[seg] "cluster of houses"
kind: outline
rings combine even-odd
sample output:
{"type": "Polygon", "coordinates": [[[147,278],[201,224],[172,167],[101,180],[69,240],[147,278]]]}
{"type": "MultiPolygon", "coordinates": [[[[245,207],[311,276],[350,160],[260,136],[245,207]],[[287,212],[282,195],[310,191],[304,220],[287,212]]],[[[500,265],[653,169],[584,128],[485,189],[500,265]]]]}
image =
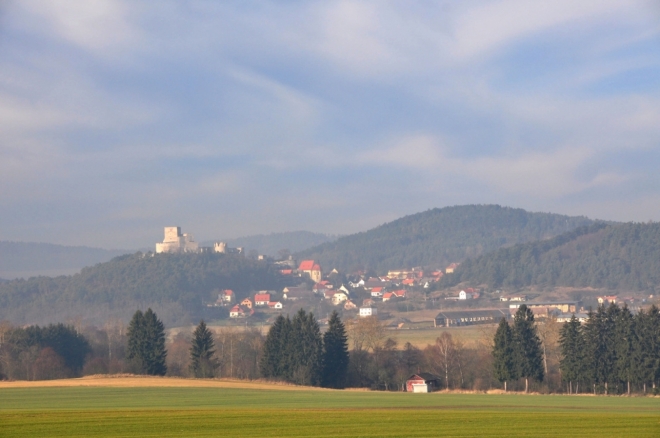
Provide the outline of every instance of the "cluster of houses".
{"type": "Polygon", "coordinates": [[[216,302],[212,306],[232,306],[228,313],[231,318],[245,318],[254,315],[255,309],[260,307],[278,310],[282,309],[284,305],[279,301],[272,301],[271,298],[272,294],[268,291],[261,291],[257,293],[252,297],[247,297],[239,303],[236,303],[236,296],[233,290],[226,289],[220,292],[216,302]]]}
{"type": "MultiPolygon", "coordinates": [[[[345,311],[356,310],[359,316],[364,317],[372,316],[377,314],[376,303],[407,299],[407,288],[418,286],[428,287],[429,283],[438,281],[443,275],[443,271],[434,271],[427,273],[419,268],[395,270],[389,271],[386,276],[378,277],[366,277],[363,273],[359,273],[347,282],[349,287],[343,285],[336,287],[329,279],[324,279],[323,272],[319,264],[314,260],[303,260],[297,265],[291,259],[280,262],[283,268],[279,271],[284,275],[294,276],[311,279],[315,283],[311,288],[304,284],[286,287],[282,290],[281,297],[282,301],[274,300],[275,291],[260,291],[238,303],[235,294],[232,290],[223,290],[218,295],[217,301],[208,306],[216,306],[231,307],[228,314],[232,318],[244,318],[254,315],[259,308],[277,310],[281,310],[284,306],[283,302],[302,300],[323,299],[335,306],[342,306],[345,311]],[[362,299],[360,303],[356,302],[357,298],[352,290],[358,287],[369,294],[370,298],[362,299]]],[[[339,274],[335,269],[330,274],[339,274]]]]}

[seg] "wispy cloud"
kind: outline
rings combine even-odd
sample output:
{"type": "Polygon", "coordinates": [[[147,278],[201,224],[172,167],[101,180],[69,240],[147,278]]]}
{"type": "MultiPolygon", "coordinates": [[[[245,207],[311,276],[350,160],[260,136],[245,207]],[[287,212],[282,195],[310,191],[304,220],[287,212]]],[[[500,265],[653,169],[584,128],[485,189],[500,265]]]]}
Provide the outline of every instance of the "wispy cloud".
{"type": "Polygon", "coordinates": [[[456,203],[499,202],[523,207],[621,219],[650,219],[654,210],[645,205],[660,194],[660,182],[648,164],[656,159],[660,138],[660,51],[660,12],[655,1],[601,0],[534,2],[519,0],[473,0],[462,2],[413,2],[366,1],[219,3],[198,1],[147,3],[103,0],[95,2],[9,2],[4,5],[0,41],[0,184],[12,190],[0,190],[0,238],[52,241],[54,234],[63,242],[118,246],[151,245],[151,230],[176,221],[202,238],[301,229],[341,233],[357,231],[417,210],[456,203]]]}

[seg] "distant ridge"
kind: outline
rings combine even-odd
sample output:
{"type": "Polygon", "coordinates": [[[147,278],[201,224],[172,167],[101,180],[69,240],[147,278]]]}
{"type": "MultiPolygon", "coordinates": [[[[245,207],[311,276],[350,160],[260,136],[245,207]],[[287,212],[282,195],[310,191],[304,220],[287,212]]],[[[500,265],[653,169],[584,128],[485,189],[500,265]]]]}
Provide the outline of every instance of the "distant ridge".
{"type": "Polygon", "coordinates": [[[26,278],[43,275],[47,276],[68,275],[79,271],[84,267],[108,261],[117,256],[125,254],[130,251],[120,250],[110,250],[81,246],[68,246],[45,243],[0,241],[0,278],[8,279],[19,278],[26,278]]]}
{"type": "Polygon", "coordinates": [[[497,205],[466,205],[433,209],[401,218],[368,231],[342,237],[333,242],[328,242],[295,254],[299,258],[308,258],[318,260],[324,269],[338,268],[342,270],[369,269],[382,273],[390,269],[419,266],[443,268],[452,262],[460,262],[469,257],[476,257],[501,248],[529,241],[547,239],[595,222],[587,217],[574,217],[549,213],[533,213],[517,208],[504,207],[497,205]]]}

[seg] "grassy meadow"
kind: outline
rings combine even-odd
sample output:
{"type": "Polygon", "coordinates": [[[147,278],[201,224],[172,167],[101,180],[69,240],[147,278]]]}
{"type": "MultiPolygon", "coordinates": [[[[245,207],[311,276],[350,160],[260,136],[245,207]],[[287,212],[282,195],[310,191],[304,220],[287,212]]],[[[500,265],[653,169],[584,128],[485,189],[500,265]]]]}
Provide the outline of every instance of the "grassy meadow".
{"type": "Polygon", "coordinates": [[[477,436],[623,436],[660,437],[660,398],[638,397],[551,396],[500,394],[416,394],[361,391],[304,390],[207,387],[150,387],[0,387],[0,437],[37,437],[180,436],[201,437],[222,436],[259,437],[294,436],[301,437],[324,436],[352,437],[477,436]]]}

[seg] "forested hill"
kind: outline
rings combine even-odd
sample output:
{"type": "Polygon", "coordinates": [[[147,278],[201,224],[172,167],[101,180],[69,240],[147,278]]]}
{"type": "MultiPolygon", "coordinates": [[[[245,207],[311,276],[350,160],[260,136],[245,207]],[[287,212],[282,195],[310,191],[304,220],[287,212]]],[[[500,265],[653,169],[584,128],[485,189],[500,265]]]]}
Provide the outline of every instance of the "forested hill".
{"type": "Polygon", "coordinates": [[[267,262],[254,261],[238,255],[213,254],[158,254],[154,256],[137,253],[118,257],[108,262],[85,268],[78,275],[54,277],[41,277],[0,283],[0,320],[8,320],[16,324],[43,324],[78,319],[94,324],[102,324],[109,318],[118,318],[127,321],[136,309],[153,308],[167,325],[196,323],[203,314],[205,302],[216,301],[218,289],[233,289],[241,299],[253,290],[272,289],[282,286],[280,272],[267,262]]]}
{"type": "Polygon", "coordinates": [[[317,259],[324,269],[354,270],[358,268],[371,269],[381,273],[391,269],[419,266],[432,266],[443,268],[453,262],[459,262],[469,257],[475,257],[503,247],[525,242],[550,238],[579,227],[594,223],[586,217],[575,217],[546,213],[531,213],[524,210],[494,205],[469,205],[435,209],[404,217],[368,231],[343,237],[333,242],[326,243],[298,253],[296,257],[317,259]]]}
{"type": "Polygon", "coordinates": [[[660,223],[638,224],[633,223],[609,225],[600,223],[577,229],[549,240],[517,245],[510,248],[501,249],[493,253],[465,261],[453,274],[444,276],[441,285],[450,286],[465,282],[493,287],[558,286],[606,288],[616,290],[657,290],[660,285],[660,223]]]}
{"type": "MultiPolygon", "coordinates": [[[[292,253],[298,252],[320,244],[334,240],[334,236],[306,231],[296,231],[292,232],[273,233],[266,235],[258,235],[248,236],[230,239],[218,239],[226,242],[229,247],[243,247],[246,254],[255,251],[259,254],[263,254],[273,257],[280,257],[280,251],[287,250],[292,253]]],[[[201,243],[206,246],[212,246],[213,242],[210,241],[201,243]]]]}
{"type": "Polygon", "coordinates": [[[110,260],[129,251],[111,250],[80,246],[68,246],[43,243],[0,241],[0,278],[8,278],[27,277],[39,275],[48,275],[53,276],[78,272],[83,267],[110,260]]]}

